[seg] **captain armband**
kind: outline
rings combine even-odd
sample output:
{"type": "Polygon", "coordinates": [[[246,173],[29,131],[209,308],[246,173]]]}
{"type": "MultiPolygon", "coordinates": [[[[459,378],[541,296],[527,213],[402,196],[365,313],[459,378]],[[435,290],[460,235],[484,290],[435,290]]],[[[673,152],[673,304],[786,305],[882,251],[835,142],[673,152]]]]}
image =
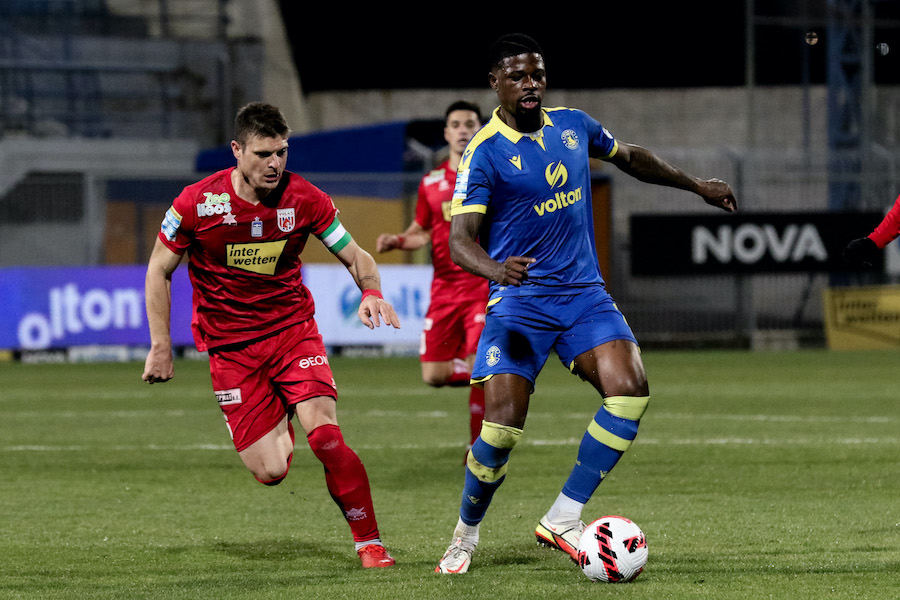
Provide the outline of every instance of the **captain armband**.
{"type": "Polygon", "coordinates": [[[316,235],[331,253],[336,254],[349,244],[352,240],[351,236],[336,217],[331,225],[321,234],[316,235]]]}

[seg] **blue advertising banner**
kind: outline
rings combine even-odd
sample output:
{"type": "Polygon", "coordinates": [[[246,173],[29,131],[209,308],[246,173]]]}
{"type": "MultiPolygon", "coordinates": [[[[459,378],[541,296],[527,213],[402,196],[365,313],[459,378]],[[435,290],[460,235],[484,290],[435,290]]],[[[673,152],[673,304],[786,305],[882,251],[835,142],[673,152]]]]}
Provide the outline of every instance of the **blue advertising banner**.
{"type": "MultiPolygon", "coordinates": [[[[6,268],[0,270],[0,349],[38,350],[90,345],[149,345],[149,338],[144,303],[144,288],[145,266],[109,266],[99,267],[6,268]]],[[[190,329],[191,311],[191,290],[186,268],[181,267],[173,275],[172,335],[175,345],[193,345],[190,329]]]]}
{"type": "MultiPolygon", "coordinates": [[[[149,337],[144,301],[145,266],[132,266],[25,268],[0,268],[0,349],[21,350],[41,350],[99,345],[148,346],[149,337]]],[[[395,307],[403,327],[398,330],[382,326],[370,332],[356,316],[361,294],[345,267],[334,265],[304,265],[304,282],[311,290],[316,306],[316,319],[326,345],[418,345],[430,297],[431,265],[380,265],[383,296],[395,307]]],[[[190,326],[192,307],[192,290],[184,263],[172,276],[172,337],[174,346],[190,347],[194,344],[190,326]]]]}

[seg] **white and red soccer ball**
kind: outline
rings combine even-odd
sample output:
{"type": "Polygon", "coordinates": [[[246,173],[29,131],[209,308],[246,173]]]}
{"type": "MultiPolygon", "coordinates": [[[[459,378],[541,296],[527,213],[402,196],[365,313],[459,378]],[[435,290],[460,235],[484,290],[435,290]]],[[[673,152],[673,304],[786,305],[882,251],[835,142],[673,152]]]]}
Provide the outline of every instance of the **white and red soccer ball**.
{"type": "Polygon", "coordinates": [[[638,525],[625,517],[610,515],[595,520],[588,525],[583,532],[578,545],[578,563],[584,574],[593,581],[616,583],[632,582],[642,571],[648,559],[648,549],[645,535],[638,525]]]}

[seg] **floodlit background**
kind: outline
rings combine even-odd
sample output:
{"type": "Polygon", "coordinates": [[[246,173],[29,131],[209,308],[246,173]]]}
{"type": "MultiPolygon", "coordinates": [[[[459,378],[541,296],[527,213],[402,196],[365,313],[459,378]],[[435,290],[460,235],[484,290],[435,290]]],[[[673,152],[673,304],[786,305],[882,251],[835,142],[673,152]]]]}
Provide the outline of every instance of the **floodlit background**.
{"type": "Polygon", "coordinates": [[[900,192],[900,1],[852,0],[545,3],[515,6],[312,3],[294,0],[0,0],[0,537],[0,598],[53,600],[318,598],[368,600],[573,598],[757,600],[897,600],[900,583],[897,371],[900,322],[897,243],[873,271],[848,272],[839,255],[848,240],[868,234],[900,192]],[[299,438],[289,477],[276,488],[259,485],[240,463],[212,393],[205,357],[191,350],[189,285],[183,265],[173,276],[173,335],[179,347],[174,381],[150,387],[140,380],[149,339],[143,301],[145,265],[163,213],[183,186],[234,163],[228,146],[234,112],[247,101],[264,100],[281,106],[293,127],[288,166],[332,195],[353,237],[371,251],[379,232],[402,232],[411,220],[418,180],[443,154],[443,110],[456,99],[475,101],[486,114],[496,106],[483,63],[489,42],[510,30],[531,33],[543,46],[550,81],[545,105],[582,107],[622,140],[643,145],[701,177],[728,179],[742,209],[730,216],[683,192],[641,184],[598,162],[592,184],[597,245],[607,284],[640,339],[653,397],[638,438],[586,507],[585,518],[622,513],[644,528],[651,551],[647,569],[632,586],[599,586],[588,581],[565,555],[536,546],[533,527],[560,490],[600,398],[594,390],[551,358],[535,385],[527,427],[484,525],[473,569],[462,579],[432,573],[456,522],[468,429],[467,390],[427,387],[421,380],[417,346],[432,277],[427,253],[378,255],[385,294],[403,319],[402,330],[368,331],[354,317],[360,293],[344,269],[314,240],[304,252],[304,281],[312,290],[338,388],[341,431],[366,464],[382,534],[398,565],[391,569],[361,570],[340,512],[327,495],[321,467],[299,438]]]}

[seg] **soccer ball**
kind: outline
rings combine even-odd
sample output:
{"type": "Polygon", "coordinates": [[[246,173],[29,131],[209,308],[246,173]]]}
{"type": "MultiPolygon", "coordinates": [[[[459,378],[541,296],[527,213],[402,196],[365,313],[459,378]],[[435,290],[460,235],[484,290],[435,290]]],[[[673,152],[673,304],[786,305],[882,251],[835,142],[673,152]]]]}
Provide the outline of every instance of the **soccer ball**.
{"type": "Polygon", "coordinates": [[[599,518],[587,525],[583,532],[578,545],[578,563],[584,574],[593,581],[616,583],[632,582],[642,571],[648,559],[648,549],[645,535],[638,525],[625,517],[609,515],[599,518]]]}

